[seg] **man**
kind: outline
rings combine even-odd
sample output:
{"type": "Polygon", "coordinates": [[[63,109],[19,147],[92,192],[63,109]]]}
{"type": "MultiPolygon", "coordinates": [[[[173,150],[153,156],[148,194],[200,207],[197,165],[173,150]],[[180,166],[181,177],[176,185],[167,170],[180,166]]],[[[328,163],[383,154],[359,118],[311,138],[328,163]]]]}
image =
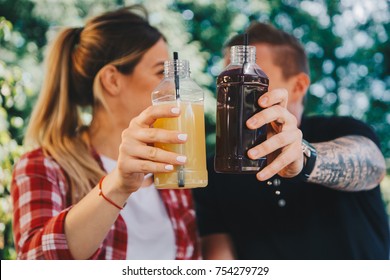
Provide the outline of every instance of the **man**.
{"type": "MultiPolygon", "coordinates": [[[[385,174],[385,165],[377,137],[369,127],[361,122],[348,117],[302,117],[304,98],[310,83],[307,58],[303,48],[294,37],[267,24],[257,23],[248,27],[249,44],[256,47],[257,63],[269,77],[270,82],[269,91],[259,99],[259,105],[265,108],[247,121],[247,126],[253,130],[267,123],[270,131],[265,142],[249,150],[248,157],[255,159],[268,155],[268,166],[255,175],[217,174],[213,168],[213,159],[209,160],[209,184],[206,188],[194,190],[204,258],[211,259],[389,259],[389,229],[379,186],[385,174]]],[[[229,41],[228,47],[242,44],[244,36],[240,35],[229,41]]],[[[229,62],[228,53],[224,58],[229,62]]]]}

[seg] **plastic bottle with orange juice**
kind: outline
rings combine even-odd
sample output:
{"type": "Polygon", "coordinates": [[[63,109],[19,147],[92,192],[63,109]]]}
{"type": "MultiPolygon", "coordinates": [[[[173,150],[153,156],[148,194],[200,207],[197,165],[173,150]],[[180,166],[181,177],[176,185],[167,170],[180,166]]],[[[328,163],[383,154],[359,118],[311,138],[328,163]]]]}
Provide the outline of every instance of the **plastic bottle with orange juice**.
{"type": "Polygon", "coordinates": [[[173,172],[167,173],[154,173],[154,183],[157,188],[168,189],[181,189],[201,187],[205,187],[208,182],[208,177],[206,165],[205,126],[204,115],[204,92],[190,77],[189,61],[185,60],[177,60],[177,53],[174,53],[174,60],[164,62],[164,78],[152,93],[152,99],[153,105],[157,106],[161,104],[173,103],[181,109],[180,117],[174,118],[163,118],[156,120],[153,126],[159,128],[179,131],[188,135],[186,143],[182,144],[156,143],[153,145],[162,149],[175,152],[187,156],[187,163],[183,166],[177,166],[173,172]]]}

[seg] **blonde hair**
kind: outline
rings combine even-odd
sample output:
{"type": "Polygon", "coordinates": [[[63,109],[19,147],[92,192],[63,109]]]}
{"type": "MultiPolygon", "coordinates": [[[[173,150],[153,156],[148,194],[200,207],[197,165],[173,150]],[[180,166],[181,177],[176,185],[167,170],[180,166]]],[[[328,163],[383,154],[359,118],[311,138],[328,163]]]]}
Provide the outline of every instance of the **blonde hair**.
{"type": "Polygon", "coordinates": [[[89,21],[84,28],[67,28],[60,33],[53,44],[46,60],[47,67],[45,80],[30,120],[25,139],[26,143],[41,147],[46,155],[51,156],[61,167],[67,176],[71,189],[72,204],[76,202],[86,195],[105,173],[99,165],[93,155],[93,148],[90,143],[80,115],[80,108],[91,107],[93,113],[97,106],[105,105],[102,89],[100,89],[99,72],[106,64],[114,65],[121,73],[130,74],[141,59],[143,54],[159,40],[162,36],[158,30],[150,26],[146,19],[146,12],[139,4],[103,14],[89,21]],[[130,10],[135,9],[142,10],[144,17],[130,10]]]}

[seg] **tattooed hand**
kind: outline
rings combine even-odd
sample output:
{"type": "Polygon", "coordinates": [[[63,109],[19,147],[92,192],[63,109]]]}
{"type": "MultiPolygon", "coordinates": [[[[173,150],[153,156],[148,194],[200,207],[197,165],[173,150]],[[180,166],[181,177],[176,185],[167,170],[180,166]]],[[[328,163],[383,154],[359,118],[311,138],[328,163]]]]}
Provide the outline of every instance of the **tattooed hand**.
{"type": "Polygon", "coordinates": [[[309,182],[316,183],[336,189],[347,191],[358,191],[371,189],[378,185],[385,175],[385,163],[384,158],[378,147],[369,139],[363,136],[346,136],[327,142],[312,144],[317,149],[317,160],[313,172],[309,178],[309,182]]]}

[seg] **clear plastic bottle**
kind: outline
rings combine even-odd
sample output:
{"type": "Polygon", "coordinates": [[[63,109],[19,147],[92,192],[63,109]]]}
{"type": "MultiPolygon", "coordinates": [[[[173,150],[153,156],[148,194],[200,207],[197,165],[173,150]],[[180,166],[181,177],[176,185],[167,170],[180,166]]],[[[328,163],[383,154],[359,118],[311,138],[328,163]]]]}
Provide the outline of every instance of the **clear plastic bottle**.
{"type": "Polygon", "coordinates": [[[205,187],[208,182],[208,177],[206,165],[205,126],[204,115],[204,92],[190,77],[189,63],[185,60],[173,60],[164,62],[164,78],[152,93],[152,101],[154,105],[173,103],[182,109],[179,117],[175,118],[165,118],[159,119],[154,123],[154,127],[180,131],[188,135],[186,144],[177,144],[155,143],[155,146],[165,150],[172,151],[187,156],[187,161],[185,165],[177,167],[174,172],[166,173],[154,173],[154,180],[156,188],[186,188],[205,187]]]}
{"type": "Polygon", "coordinates": [[[267,76],[256,63],[256,48],[253,46],[240,45],[231,47],[231,62],[222,72],[218,77],[217,82],[217,108],[216,131],[216,151],[214,165],[216,172],[223,173],[255,173],[262,169],[266,164],[266,157],[255,160],[248,159],[247,152],[248,150],[266,140],[266,126],[253,130],[248,129],[246,125],[246,120],[261,110],[262,110],[258,104],[259,97],[268,91],[269,80],[267,76]]]}

